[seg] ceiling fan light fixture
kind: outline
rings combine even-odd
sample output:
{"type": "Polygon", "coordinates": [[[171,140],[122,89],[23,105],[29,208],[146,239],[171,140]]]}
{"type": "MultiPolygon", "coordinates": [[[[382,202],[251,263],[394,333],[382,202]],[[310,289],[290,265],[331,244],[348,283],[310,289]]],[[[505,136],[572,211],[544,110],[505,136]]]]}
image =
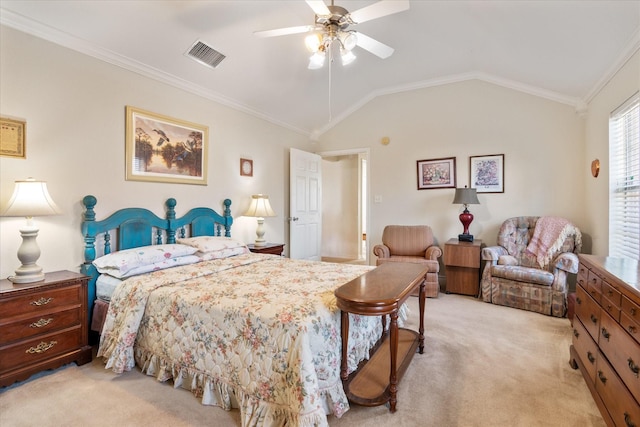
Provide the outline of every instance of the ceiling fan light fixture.
{"type": "Polygon", "coordinates": [[[322,45],[323,43],[323,39],[321,34],[316,32],[309,35],[305,38],[305,44],[308,50],[313,53],[317,52],[322,45]]]}
{"type": "Polygon", "coordinates": [[[319,69],[323,67],[325,60],[325,52],[321,51],[317,51],[317,52],[313,54],[310,58],[309,62],[308,69],[313,70],[319,69]]]}
{"type": "Polygon", "coordinates": [[[352,63],[356,58],[356,56],[352,51],[343,49],[341,51],[341,56],[342,66],[346,66],[352,63]]]}
{"type": "Polygon", "coordinates": [[[350,31],[344,31],[339,34],[339,39],[342,46],[345,50],[350,51],[357,45],[357,35],[350,31]]]}

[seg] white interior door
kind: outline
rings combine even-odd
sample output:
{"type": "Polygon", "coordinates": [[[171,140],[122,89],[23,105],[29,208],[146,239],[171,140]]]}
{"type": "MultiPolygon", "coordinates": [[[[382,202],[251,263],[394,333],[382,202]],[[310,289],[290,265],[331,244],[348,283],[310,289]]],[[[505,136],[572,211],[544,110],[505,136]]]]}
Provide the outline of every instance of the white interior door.
{"type": "Polygon", "coordinates": [[[290,214],[289,218],[290,234],[290,243],[289,252],[290,258],[296,259],[321,260],[321,226],[322,190],[321,157],[315,154],[291,148],[290,153],[290,214]]]}

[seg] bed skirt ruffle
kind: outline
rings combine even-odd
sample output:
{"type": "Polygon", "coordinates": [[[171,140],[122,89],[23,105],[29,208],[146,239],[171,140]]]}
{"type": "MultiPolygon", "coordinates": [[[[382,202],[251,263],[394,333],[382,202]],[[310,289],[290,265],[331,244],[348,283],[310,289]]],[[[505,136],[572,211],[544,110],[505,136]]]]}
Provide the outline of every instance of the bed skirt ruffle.
{"type": "Polygon", "coordinates": [[[134,351],[136,363],[146,375],[153,376],[162,383],[172,379],[174,388],[181,388],[191,391],[196,397],[201,399],[202,405],[218,406],[225,410],[239,409],[243,427],[290,426],[309,427],[319,427],[328,426],[326,415],[332,414],[339,418],[350,408],[344,403],[344,393],[341,382],[321,391],[321,396],[325,413],[297,414],[279,405],[249,397],[238,388],[220,381],[212,375],[171,362],[146,350],[136,347],[134,351]]]}

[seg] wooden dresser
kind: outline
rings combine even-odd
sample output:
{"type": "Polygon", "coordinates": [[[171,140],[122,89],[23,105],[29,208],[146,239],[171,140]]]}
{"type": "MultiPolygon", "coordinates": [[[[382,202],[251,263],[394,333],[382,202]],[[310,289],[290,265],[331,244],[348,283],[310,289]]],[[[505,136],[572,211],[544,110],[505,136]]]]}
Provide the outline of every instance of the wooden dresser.
{"type": "Polygon", "coordinates": [[[256,253],[271,254],[278,255],[282,255],[284,248],[284,244],[274,243],[268,243],[264,246],[255,247],[255,244],[249,244],[247,245],[250,251],[256,253]]]}
{"type": "Polygon", "coordinates": [[[640,263],[633,260],[587,255],[580,255],[580,264],[576,289],[576,300],[575,317],[573,323],[573,342],[570,349],[571,365],[574,369],[579,367],[607,426],[640,426],[640,263]]]}
{"type": "Polygon", "coordinates": [[[8,386],[17,381],[21,381],[40,371],[55,368],[74,361],[79,365],[91,362],[92,350],[88,343],[87,298],[87,284],[89,277],[81,274],[68,271],[46,273],[44,281],[25,284],[14,284],[6,279],[0,281],[0,387],[8,386]]]}

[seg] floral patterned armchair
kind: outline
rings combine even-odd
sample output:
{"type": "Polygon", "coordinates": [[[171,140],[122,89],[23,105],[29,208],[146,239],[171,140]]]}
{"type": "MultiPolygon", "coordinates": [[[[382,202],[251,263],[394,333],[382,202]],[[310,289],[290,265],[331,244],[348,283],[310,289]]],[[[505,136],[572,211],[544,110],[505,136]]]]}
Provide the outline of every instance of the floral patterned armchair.
{"type": "Polygon", "coordinates": [[[481,283],[481,294],[484,301],[506,306],[528,310],[558,317],[564,317],[567,309],[568,275],[577,273],[579,262],[577,255],[581,250],[582,238],[580,230],[566,219],[557,217],[522,216],[508,219],[502,224],[498,234],[497,246],[482,248],[482,258],[485,262],[481,283]]]}
{"type": "Polygon", "coordinates": [[[384,228],[382,238],[382,244],[376,245],[373,249],[374,254],[378,257],[376,266],[386,262],[401,262],[420,263],[426,265],[429,269],[426,277],[425,294],[428,297],[437,297],[439,293],[439,284],[438,279],[439,265],[438,258],[442,256],[442,250],[434,242],[432,230],[429,226],[423,225],[405,226],[407,225],[389,225],[384,228]]]}

